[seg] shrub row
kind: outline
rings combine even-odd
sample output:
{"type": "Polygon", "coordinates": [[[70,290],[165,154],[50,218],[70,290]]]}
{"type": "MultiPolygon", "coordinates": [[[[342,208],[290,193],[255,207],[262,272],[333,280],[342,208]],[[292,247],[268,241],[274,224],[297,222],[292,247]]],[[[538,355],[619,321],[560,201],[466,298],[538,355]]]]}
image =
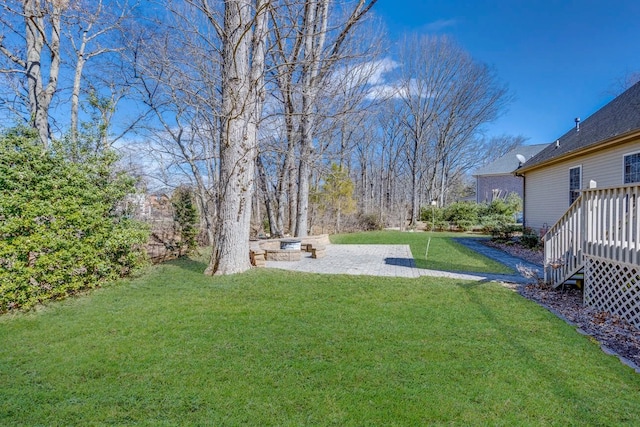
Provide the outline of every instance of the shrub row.
{"type": "Polygon", "coordinates": [[[510,238],[519,227],[514,225],[516,213],[521,210],[522,202],[518,194],[512,193],[505,199],[496,199],[490,203],[478,204],[474,202],[456,202],[444,208],[424,207],[421,212],[421,220],[426,223],[428,229],[434,228],[438,230],[448,229],[450,225],[461,231],[468,231],[478,226],[486,233],[498,238],[510,238]]]}

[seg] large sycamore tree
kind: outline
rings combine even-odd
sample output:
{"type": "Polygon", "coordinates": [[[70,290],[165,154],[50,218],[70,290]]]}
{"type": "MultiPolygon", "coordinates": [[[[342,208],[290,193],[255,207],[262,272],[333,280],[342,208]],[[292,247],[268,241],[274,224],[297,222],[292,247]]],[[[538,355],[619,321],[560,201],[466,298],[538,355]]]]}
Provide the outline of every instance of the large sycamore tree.
{"type": "MultiPolygon", "coordinates": [[[[250,268],[249,255],[249,236],[257,147],[257,133],[264,97],[265,43],[270,0],[227,0],[224,5],[224,20],[219,32],[222,42],[222,75],[221,90],[222,96],[220,134],[220,187],[217,226],[212,256],[206,274],[232,274],[242,272],[250,268]]],[[[202,0],[203,10],[209,10],[207,0],[202,0]]]]}
{"type": "Polygon", "coordinates": [[[148,123],[151,139],[157,140],[148,148],[153,157],[166,160],[168,185],[175,184],[176,175],[184,173],[197,189],[201,214],[206,217],[206,227],[212,246],[212,256],[205,273],[211,275],[235,274],[249,269],[249,239],[259,127],[265,95],[264,77],[267,34],[272,0],[177,0],[163,2],[158,10],[154,28],[144,27],[145,35],[134,38],[129,49],[142,102],[151,109],[154,120],[148,123]]]}

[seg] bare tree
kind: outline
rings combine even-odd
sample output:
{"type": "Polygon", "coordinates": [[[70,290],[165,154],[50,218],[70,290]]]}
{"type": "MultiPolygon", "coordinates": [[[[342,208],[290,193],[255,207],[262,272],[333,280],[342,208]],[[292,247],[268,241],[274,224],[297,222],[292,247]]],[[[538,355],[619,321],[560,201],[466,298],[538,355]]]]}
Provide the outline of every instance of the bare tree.
{"type": "MultiPolygon", "coordinates": [[[[249,236],[252,198],[257,150],[257,131],[262,112],[264,95],[265,43],[269,5],[269,0],[230,0],[225,2],[224,25],[218,29],[222,42],[222,89],[220,155],[220,190],[216,239],[211,260],[206,274],[233,274],[249,269],[249,236]]],[[[202,8],[210,11],[207,0],[202,0],[202,8]]]]}
{"type": "Polygon", "coordinates": [[[403,65],[399,83],[398,94],[404,109],[404,123],[408,139],[405,148],[406,156],[411,176],[411,225],[416,224],[423,187],[428,200],[438,200],[440,204],[444,204],[448,179],[457,170],[454,166],[464,150],[474,143],[482,125],[495,119],[509,100],[506,88],[499,84],[491,69],[475,61],[453,41],[445,37],[412,37],[405,40],[400,56],[403,65]]]}
{"type": "Polygon", "coordinates": [[[345,65],[345,61],[354,60],[355,56],[348,53],[346,47],[352,45],[351,37],[367,12],[375,5],[375,0],[335,3],[325,0],[311,0],[303,2],[284,0],[272,9],[272,30],[270,34],[270,76],[274,84],[274,99],[281,104],[282,125],[285,130],[278,150],[281,154],[275,198],[277,204],[276,229],[280,235],[286,230],[300,236],[306,235],[309,228],[309,189],[311,181],[312,165],[319,159],[313,155],[316,150],[317,130],[323,127],[319,119],[323,117],[323,102],[332,99],[322,97],[323,91],[331,86],[331,79],[336,76],[337,69],[345,65]],[[283,219],[288,212],[288,223],[283,219]]]}
{"type": "Polygon", "coordinates": [[[61,24],[63,12],[68,8],[68,0],[25,0],[20,2],[14,1],[4,1],[3,9],[6,13],[5,17],[1,18],[4,26],[10,33],[12,37],[24,43],[22,47],[10,48],[5,34],[0,35],[0,51],[13,66],[8,66],[3,69],[3,73],[19,73],[26,79],[27,94],[30,116],[29,122],[37,130],[43,147],[47,148],[50,140],[49,108],[57,89],[61,62],[61,24]],[[20,17],[24,26],[24,32],[20,27],[20,23],[14,17],[20,17]],[[48,54],[48,58],[42,57],[48,54]]]}
{"type": "Polygon", "coordinates": [[[379,141],[380,147],[377,151],[379,152],[378,168],[380,217],[381,222],[387,217],[397,217],[403,214],[397,211],[401,208],[404,198],[403,187],[401,179],[404,163],[401,158],[406,141],[403,126],[402,109],[398,103],[387,102],[377,115],[376,120],[380,134],[379,141]]]}
{"type": "Polygon", "coordinates": [[[297,100],[299,93],[297,77],[303,44],[302,32],[299,27],[302,14],[302,2],[285,1],[270,10],[273,30],[269,32],[269,58],[271,65],[269,73],[275,85],[273,93],[278,92],[275,96],[281,106],[281,125],[284,129],[284,133],[280,139],[283,143],[280,147],[272,146],[272,150],[280,153],[281,160],[278,168],[274,199],[277,205],[275,213],[275,224],[271,224],[272,232],[277,236],[283,236],[285,229],[293,231],[296,205],[294,196],[296,192],[295,167],[295,152],[298,140],[297,128],[299,123],[297,100]],[[285,226],[285,215],[289,221],[285,226]]]}
{"type": "Polygon", "coordinates": [[[398,91],[398,95],[402,103],[405,132],[407,139],[405,149],[406,160],[411,174],[411,215],[410,225],[415,225],[418,218],[419,206],[420,184],[423,176],[430,168],[432,172],[431,182],[435,180],[435,173],[437,161],[437,154],[433,142],[435,124],[441,115],[445,113],[448,92],[452,90],[457,59],[445,39],[415,36],[406,39],[401,48],[400,55],[402,65],[398,91]]]}
{"type": "MultiPolygon", "coordinates": [[[[270,236],[281,236],[281,232],[277,228],[277,222],[275,214],[275,208],[276,204],[272,193],[270,189],[270,184],[268,179],[266,169],[262,157],[258,155],[256,164],[259,177],[260,191],[262,194],[270,227],[269,232],[270,236]]],[[[258,221],[262,220],[258,214],[258,221]]]]}
{"type": "Polygon", "coordinates": [[[614,79],[608,89],[604,91],[605,95],[609,96],[616,97],[628,89],[632,86],[640,81],[640,71],[628,71],[622,75],[614,79]]]}
{"type": "Polygon", "coordinates": [[[171,168],[184,171],[197,184],[201,210],[210,219],[207,228],[213,232],[213,252],[206,274],[233,274],[249,269],[249,238],[257,154],[257,133],[264,101],[265,45],[271,1],[267,0],[238,0],[214,3],[207,0],[187,0],[183,2],[167,2],[163,4],[168,16],[161,15],[153,37],[140,40],[132,51],[141,97],[151,109],[161,129],[154,133],[157,137],[154,149],[162,148],[171,168]],[[215,209],[210,209],[210,200],[215,201],[215,209]]]}
{"type": "Polygon", "coordinates": [[[218,162],[220,129],[219,122],[220,98],[219,94],[220,78],[220,56],[216,51],[219,45],[217,34],[206,31],[208,20],[199,10],[183,5],[169,2],[164,5],[169,13],[164,18],[163,25],[138,26],[138,37],[132,40],[128,50],[135,77],[134,81],[138,99],[147,106],[153,119],[144,125],[145,144],[139,144],[127,148],[131,151],[142,153],[141,157],[153,161],[155,167],[149,168],[153,175],[153,179],[165,187],[174,188],[186,182],[194,188],[201,219],[209,244],[214,241],[218,176],[218,162]]]}
{"type": "Polygon", "coordinates": [[[329,20],[328,10],[329,0],[311,0],[306,3],[304,20],[303,37],[304,52],[302,70],[302,99],[300,133],[300,159],[298,179],[298,205],[295,228],[295,235],[300,236],[306,236],[308,232],[308,223],[310,160],[313,143],[314,109],[320,87],[325,78],[341,57],[343,46],[348,36],[355,26],[373,6],[377,0],[359,0],[338,32],[336,37],[325,47],[329,20]]]}
{"type": "MultiPolygon", "coordinates": [[[[78,135],[80,101],[83,77],[86,64],[93,58],[110,53],[115,53],[123,51],[123,46],[113,45],[109,40],[117,39],[116,35],[121,32],[123,22],[129,17],[135,6],[129,6],[126,2],[122,4],[116,4],[102,0],[94,1],[79,0],[74,2],[70,8],[70,13],[66,18],[68,25],[67,36],[70,42],[75,60],[71,98],[70,135],[72,143],[77,145],[78,135]]],[[[111,117],[106,117],[110,109],[103,108],[102,113],[104,122],[109,123],[111,117]]],[[[109,100],[111,110],[115,109],[116,99],[109,100]]],[[[101,141],[104,146],[107,142],[105,134],[101,141]]],[[[94,91],[92,95],[95,101],[99,96],[94,91]]]]}
{"type": "Polygon", "coordinates": [[[455,76],[455,86],[448,94],[445,113],[441,115],[435,123],[436,133],[436,149],[440,172],[440,185],[436,196],[442,206],[447,203],[446,196],[450,177],[467,172],[477,164],[477,153],[479,146],[477,136],[482,126],[498,117],[500,113],[511,99],[505,86],[499,84],[494,72],[485,64],[477,63],[467,54],[463,52],[453,52],[458,58],[455,76]]]}
{"type": "Polygon", "coordinates": [[[482,137],[477,140],[476,144],[478,148],[474,156],[475,160],[473,167],[477,167],[485,165],[503,156],[514,149],[525,144],[529,138],[522,135],[515,135],[503,134],[501,135],[486,137],[482,137]]]}
{"type": "MultiPolygon", "coordinates": [[[[133,6],[129,6],[126,0],[122,2],[75,0],[8,0],[1,6],[4,12],[0,17],[3,31],[0,35],[0,59],[4,60],[0,67],[0,72],[8,77],[8,83],[13,83],[13,95],[15,100],[23,102],[26,108],[21,108],[18,102],[7,103],[32,126],[37,129],[43,146],[47,146],[57,125],[61,133],[69,132],[73,144],[77,143],[81,109],[83,105],[82,92],[93,94],[84,98],[86,109],[100,110],[101,124],[93,123],[103,128],[103,146],[107,141],[107,130],[117,102],[117,97],[105,98],[104,87],[113,89],[112,93],[121,92],[122,81],[113,80],[114,74],[106,71],[107,60],[94,66],[96,72],[88,79],[85,74],[87,61],[107,53],[121,51],[120,38],[115,36],[124,20],[130,17],[133,6]],[[62,107],[70,98],[71,108],[70,114],[61,114],[62,107]],[[102,80],[108,81],[105,87],[102,80]]],[[[117,58],[111,57],[109,63],[117,62],[117,58]]]]}

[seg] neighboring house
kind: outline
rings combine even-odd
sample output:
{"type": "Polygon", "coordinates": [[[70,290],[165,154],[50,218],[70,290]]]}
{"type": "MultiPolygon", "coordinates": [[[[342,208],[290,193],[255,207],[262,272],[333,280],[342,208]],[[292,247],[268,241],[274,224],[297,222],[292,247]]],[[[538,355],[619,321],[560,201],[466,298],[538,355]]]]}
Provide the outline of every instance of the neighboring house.
{"type": "Polygon", "coordinates": [[[524,164],[515,172],[524,178],[524,225],[545,233],[545,277],[555,286],[584,280],[584,303],[621,316],[640,327],[640,202],[640,86],[639,82],[582,122],[577,119],[575,127],[524,164]]]}
{"type": "Polygon", "coordinates": [[[476,170],[473,175],[476,179],[476,203],[490,202],[497,198],[503,198],[512,193],[516,193],[523,199],[523,177],[514,175],[514,171],[522,164],[517,156],[520,155],[527,161],[547,146],[547,144],[521,146],[511,151],[489,164],[476,170]]]}
{"type": "Polygon", "coordinates": [[[155,193],[153,194],[137,194],[128,196],[127,201],[127,207],[133,210],[134,217],[140,220],[147,221],[162,221],[168,219],[173,220],[173,209],[170,196],[164,193],[155,193]]]}

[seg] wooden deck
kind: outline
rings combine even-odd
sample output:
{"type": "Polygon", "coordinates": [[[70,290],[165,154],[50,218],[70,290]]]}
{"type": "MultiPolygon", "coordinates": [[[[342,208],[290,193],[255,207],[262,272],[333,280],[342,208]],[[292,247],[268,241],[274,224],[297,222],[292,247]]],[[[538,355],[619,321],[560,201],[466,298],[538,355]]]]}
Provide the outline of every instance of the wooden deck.
{"type": "Polygon", "coordinates": [[[609,188],[584,190],[581,195],[561,218],[544,236],[545,254],[545,266],[544,271],[545,281],[555,287],[567,282],[579,272],[584,271],[584,300],[586,304],[625,318],[640,327],[640,184],[609,188]]]}

